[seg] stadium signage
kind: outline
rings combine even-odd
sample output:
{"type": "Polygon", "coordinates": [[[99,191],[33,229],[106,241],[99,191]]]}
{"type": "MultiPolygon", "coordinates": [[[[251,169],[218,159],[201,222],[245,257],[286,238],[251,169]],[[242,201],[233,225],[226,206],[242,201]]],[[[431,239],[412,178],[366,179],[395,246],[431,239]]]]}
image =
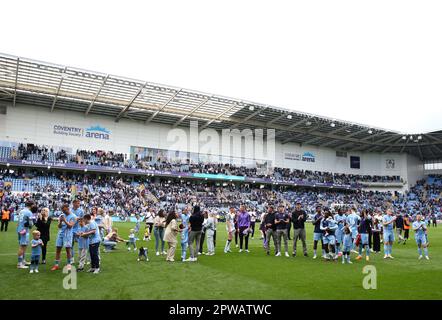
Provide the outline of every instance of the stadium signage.
{"type": "Polygon", "coordinates": [[[308,162],[312,162],[314,163],[315,161],[315,157],[313,153],[309,152],[305,152],[302,156],[302,161],[308,162]]]}
{"type": "Polygon", "coordinates": [[[285,153],[284,158],[287,160],[292,160],[299,161],[301,160],[301,156],[300,154],[290,153],[285,153]]]}
{"type": "Polygon", "coordinates": [[[75,127],[73,126],[53,125],[53,134],[59,135],[63,135],[73,137],[78,137],[82,138],[82,137],[90,139],[106,140],[110,140],[110,136],[111,132],[107,129],[98,125],[95,125],[88,128],[75,127]]]}
{"type": "Polygon", "coordinates": [[[197,178],[212,179],[227,180],[244,181],[245,179],[245,177],[241,176],[237,176],[221,174],[211,174],[199,173],[195,173],[194,172],[193,177],[197,178]]]}

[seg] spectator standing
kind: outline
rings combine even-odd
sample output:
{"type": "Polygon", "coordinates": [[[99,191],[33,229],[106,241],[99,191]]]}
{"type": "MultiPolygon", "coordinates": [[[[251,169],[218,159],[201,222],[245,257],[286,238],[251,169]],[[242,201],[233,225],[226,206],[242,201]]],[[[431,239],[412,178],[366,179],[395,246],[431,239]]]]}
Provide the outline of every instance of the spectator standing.
{"type": "Polygon", "coordinates": [[[193,212],[189,220],[189,241],[190,257],[186,261],[194,262],[197,261],[197,254],[200,244],[201,234],[203,226],[204,218],[200,211],[200,207],[197,205],[193,207],[193,212]],[[194,244],[195,241],[195,246],[194,244]]]}
{"type": "Polygon", "coordinates": [[[295,258],[297,251],[297,244],[298,238],[302,243],[304,256],[308,256],[307,252],[306,235],[305,227],[305,223],[307,219],[306,211],[302,210],[301,203],[297,202],[294,210],[292,214],[291,220],[293,224],[294,233],[293,254],[295,258]]]}
{"type": "Polygon", "coordinates": [[[245,247],[245,252],[249,253],[248,246],[249,234],[251,222],[250,218],[250,214],[246,211],[244,205],[241,205],[240,208],[238,216],[238,229],[240,240],[240,247],[239,252],[242,252],[243,248],[243,244],[245,244],[244,249],[245,247]]]}
{"type": "Polygon", "coordinates": [[[166,254],[164,247],[165,243],[163,239],[164,239],[164,231],[166,219],[165,217],[165,213],[163,209],[161,209],[158,213],[154,220],[154,227],[155,245],[156,255],[159,256],[161,252],[161,254],[166,254]],[[161,251],[160,250],[159,252],[160,244],[161,242],[161,251]]]}
{"type": "Polygon", "coordinates": [[[10,220],[10,210],[5,206],[4,206],[1,212],[1,229],[2,233],[3,231],[7,232],[8,229],[8,225],[10,220]]]}
{"type": "Polygon", "coordinates": [[[289,216],[285,211],[284,205],[279,205],[278,209],[278,213],[275,216],[276,232],[277,236],[278,252],[275,256],[281,256],[281,240],[285,241],[284,242],[285,254],[286,257],[289,257],[288,250],[288,239],[287,232],[288,234],[287,224],[289,224],[290,220],[289,216]]]}
{"type": "Polygon", "coordinates": [[[42,258],[41,264],[46,264],[47,245],[50,240],[50,228],[52,220],[49,216],[49,209],[44,207],[41,211],[35,224],[37,229],[40,233],[40,238],[42,241],[42,245],[41,247],[42,251],[41,260],[42,258]]]}
{"type": "Polygon", "coordinates": [[[164,241],[168,243],[168,249],[166,257],[166,261],[172,262],[176,261],[174,259],[177,243],[177,238],[178,234],[181,230],[178,225],[177,220],[179,216],[178,212],[172,211],[168,214],[165,224],[166,226],[164,236],[164,241]]]}

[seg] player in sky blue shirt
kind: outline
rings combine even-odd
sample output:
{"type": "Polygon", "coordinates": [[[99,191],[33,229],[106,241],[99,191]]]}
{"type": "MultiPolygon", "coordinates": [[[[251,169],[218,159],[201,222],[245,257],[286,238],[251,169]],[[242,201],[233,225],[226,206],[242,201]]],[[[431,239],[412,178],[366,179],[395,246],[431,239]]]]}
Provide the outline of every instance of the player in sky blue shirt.
{"type": "Polygon", "coordinates": [[[336,251],[335,246],[336,242],[335,233],[338,227],[338,225],[334,219],[332,213],[326,208],[325,213],[320,225],[320,229],[324,232],[323,239],[324,249],[326,253],[326,259],[336,259],[336,251]],[[329,252],[329,246],[331,249],[332,253],[329,252]]]}
{"type": "Polygon", "coordinates": [[[359,223],[358,231],[360,235],[359,249],[358,254],[356,260],[358,260],[362,259],[362,252],[365,247],[366,257],[366,261],[370,260],[369,256],[370,256],[369,238],[369,234],[371,226],[371,219],[368,214],[366,210],[367,209],[363,209],[361,213],[361,219],[359,223]]]}
{"type": "Polygon", "coordinates": [[[56,242],[56,250],[55,261],[54,265],[51,269],[51,271],[58,270],[60,261],[61,251],[63,247],[66,249],[67,261],[67,270],[71,269],[72,246],[73,240],[73,228],[76,222],[77,218],[75,215],[70,212],[69,204],[63,204],[61,208],[63,214],[59,217],[58,226],[59,229],[56,242]]]}
{"type": "Polygon", "coordinates": [[[313,250],[314,252],[313,259],[316,259],[317,255],[317,246],[319,241],[321,241],[322,253],[322,254],[325,258],[325,251],[323,241],[323,232],[321,229],[321,222],[323,218],[322,212],[322,208],[319,204],[317,207],[316,205],[316,213],[314,217],[312,222],[314,226],[314,235],[313,250]]]}
{"type": "Polygon", "coordinates": [[[97,275],[100,271],[99,247],[101,240],[99,227],[96,222],[92,220],[91,215],[87,214],[83,218],[86,225],[86,231],[80,234],[81,237],[87,237],[89,240],[89,249],[91,260],[91,268],[88,272],[92,272],[97,275]]]}
{"type": "Polygon", "coordinates": [[[29,243],[29,231],[33,224],[31,208],[35,206],[33,201],[27,201],[25,205],[26,207],[22,210],[20,212],[18,216],[17,226],[16,230],[17,230],[19,244],[18,257],[18,261],[17,268],[23,269],[28,268],[25,264],[25,255],[27,247],[29,243]]]}
{"type": "Polygon", "coordinates": [[[338,225],[338,229],[337,227],[335,234],[336,240],[336,249],[339,255],[343,254],[342,253],[342,249],[341,245],[343,240],[344,233],[343,232],[346,220],[346,216],[344,215],[344,211],[341,209],[339,209],[338,212],[339,213],[334,216],[334,219],[338,225]]]}
{"type": "Polygon", "coordinates": [[[182,252],[181,257],[182,261],[186,261],[186,255],[188,243],[188,233],[189,235],[188,228],[189,218],[188,209],[184,208],[181,214],[181,223],[183,227],[181,234],[180,233],[181,239],[181,246],[182,252]]]}
{"type": "Polygon", "coordinates": [[[84,212],[82,208],[80,206],[80,201],[76,198],[72,203],[71,213],[75,215],[77,218],[76,222],[73,228],[72,228],[74,236],[73,235],[72,251],[71,249],[72,259],[72,263],[74,263],[75,249],[75,242],[78,242],[78,236],[76,235],[79,227],[79,223],[78,219],[83,217],[84,216],[84,212]]]}
{"type": "Polygon", "coordinates": [[[385,252],[384,259],[388,258],[393,259],[391,255],[392,251],[392,243],[393,245],[395,239],[394,236],[394,223],[396,219],[396,216],[394,216],[392,210],[388,209],[382,220],[383,230],[384,252],[385,252]]]}
{"type": "Polygon", "coordinates": [[[423,258],[422,253],[422,248],[426,259],[429,260],[426,232],[427,232],[427,223],[423,220],[421,215],[419,213],[416,217],[416,221],[413,222],[412,227],[415,233],[415,239],[418,247],[419,259],[419,260],[423,258]]]}

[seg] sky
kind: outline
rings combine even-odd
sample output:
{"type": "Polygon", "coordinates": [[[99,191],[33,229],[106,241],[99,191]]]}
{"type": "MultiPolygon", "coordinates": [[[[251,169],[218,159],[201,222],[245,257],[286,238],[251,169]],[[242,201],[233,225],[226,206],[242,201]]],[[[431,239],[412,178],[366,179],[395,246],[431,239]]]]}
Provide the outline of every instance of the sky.
{"type": "Polygon", "coordinates": [[[236,98],[407,133],[423,133],[442,129],[442,1],[377,0],[365,1],[303,1],[217,0],[105,1],[27,1],[15,0],[2,3],[0,17],[3,31],[0,42],[0,52],[39,60],[236,98]]]}

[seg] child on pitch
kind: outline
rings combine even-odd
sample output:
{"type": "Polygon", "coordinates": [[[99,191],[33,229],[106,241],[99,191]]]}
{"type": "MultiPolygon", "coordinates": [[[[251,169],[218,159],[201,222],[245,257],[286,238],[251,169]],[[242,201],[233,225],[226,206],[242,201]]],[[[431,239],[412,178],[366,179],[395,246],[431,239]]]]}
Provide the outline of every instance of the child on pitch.
{"type": "Polygon", "coordinates": [[[418,257],[419,260],[423,258],[423,254],[424,252],[425,258],[425,259],[429,260],[428,250],[427,245],[427,238],[426,234],[427,228],[427,224],[426,222],[422,220],[422,216],[418,214],[416,217],[416,221],[414,221],[412,225],[413,229],[415,232],[415,239],[418,247],[419,259],[418,257]],[[423,252],[422,251],[423,248],[423,252]]]}
{"type": "Polygon", "coordinates": [[[348,225],[346,225],[343,230],[344,236],[343,234],[342,247],[342,264],[348,263],[349,264],[353,264],[350,260],[350,255],[353,244],[353,239],[351,233],[351,231],[348,225]]]}
{"type": "Polygon", "coordinates": [[[77,231],[79,255],[79,263],[77,271],[83,271],[87,260],[87,256],[89,244],[89,239],[87,238],[81,237],[80,234],[87,231],[84,220],[85,219],[81,218],[79,220],[79,225],[77,231]]]}
{"type": "Polygon", "coordinates": [[[127,248],[129,252],[132,249],[129,247],[133,246],[133,250],[136,251],[136,238],[135,231],[134,229],[130,229],[129,239],[127,243],[127,248]]]}
{"type": "Polygon", "coordinates": [[[337,258],[335,245],[336,245],[335,231],[338,229],[338,225],[334,219],[332,213],[328,209],[324,209],[324,217],[321,221],[320,228],[323,232],[323,247],[326,253],[325,258],[327,260],[334,260],[337,258]],[[329,249],[329,248],[331,248],[331,254],[329,249]]]}
{"type": "Polygon", "coordinates": [[[40,258],[42,251],[42,247],[43,243],[41,239],[40,238],[40,232],[36,230],[32,231],[33,239],[31,242],[32,251],[31,252],[31,258],[30,273],[38,273],[38,267],[40,258]]]}
{"type": "Polygon", "coordinates": [[[89,239],[89,250],[91,261],[91,269],[87,272],[92,272],[97,275],[100,271],[100,267],[99,248],[101,240],[99,227],[89,214],[87,214],[83,217],[86,228],[86,231],[81,233],[80,236],[89,239]]]}

